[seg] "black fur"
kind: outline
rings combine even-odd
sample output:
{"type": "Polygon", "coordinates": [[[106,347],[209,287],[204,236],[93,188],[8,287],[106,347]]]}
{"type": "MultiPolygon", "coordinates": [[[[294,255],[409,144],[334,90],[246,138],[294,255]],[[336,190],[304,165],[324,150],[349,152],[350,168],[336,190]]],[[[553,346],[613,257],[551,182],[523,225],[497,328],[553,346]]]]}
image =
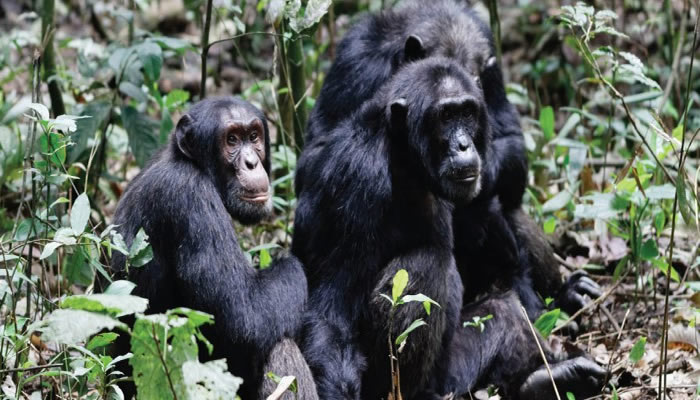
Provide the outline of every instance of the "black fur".
{"type": "MultiPolygon", "coordinates": [[[[296,183],[300,197],[294,251],[308,262],[312,304],[320,300],[325,315],[311,324],[315,328],[309,349],[313,369],[325,362],[337,366],[330,372],[315,370],[321,392],[331,386],[334,395],[351,393],[359,381],[366,385],[361,371],[366,356],[351,349],[357,339],[350,335],[355,319],[365,318],[359,305],[346,309],[334,307],[313,296],[315,291],[330,299],[337,287],[357,280],[344,270],[323,283],[324,287],[315,290],[314,275],[338,270],[336,265],[349,260],[326,261],[319,251],[335,256],[349,257],[354,264],[366,264],[365,259],[353,260],[354,254],[380,245],[371,242],[392,240],[408,229],[406,220],[397,220],[394,227],[380,227],[395,236],[376,235],[374,225],[387,210],[375,210],[381,202],[363,193],[372,184],[376,191],[386,190],[373,163],[366,167],[374,173],[336,178],[334,174],[346,175],[345,169],[333,163],[342,163],[358,168],[370,161],[369,155],[375,148],[364,148],[366,139],[356,134],[359,120],[371,124],[377,119],[366,115],[366,103],[375,104],[377,90],[406,66],[417,60],[445,57],[457,63],[462,71],[473,76],[481,84],[492,141],[481,155],[480,195],[476,198],[463,197],[458,201],[453,216],[455,258],[465,286],[463,315],[479,315],[488,309],[484,304],[502,308],[501,322],[504,327],[513,326],[502,339],[490,340],[459,328],[455,340],[448,345],[470,351],[448,351],[467,358],[437,364],[439,368],[448,368],[442,375],[458,377],[435,384],[438,392],[469,390],[485,378],[506,386],[509,393],[518,393],[518,386],[540,361],[535,348],[497,351],[478,358],[472,353],[475,349],[490,348],[500,350],[499,343],[526,337],[527,329],[509,290],[514,291],[533,319],[542,311],[543,304],[532,284],[530,265],[534,252],[550,249],[529,249],[539,243],[522,236],[517,224],[528,171],[522,136],[516,109],[507,101],[501,69],[494,60],[491,34],[487,26],[470,9],[451,0],[412,1],[397,9],[365,17],[353,26],[338,47],[337,57],[328,74],[309,121],[306,150],[301,160],[296,183]],[[359,191],[356,203],[350,204],[345,186],[359,191]],[[448,370],[459,365],[468,365],[472,372],[448,370]],[[326,354],[327,349],[338,343],[340,353],[326,354]],[[325,323],[324,318],[333,319],[342,314],[341,322],[325,323]],[[523,367],[504,370],[503,363],[523,367]],[[323,191],[333,196],[313,195],[313,191],[323,191]],[[496,296],[483,302],[472,303],[485,296],[496,296]],[[353,147],[345,143],[361,143],[353,147]]],[[[534,268],[542,268],[557,274],[556,265],[535,264],[534,268]]],[[[357,292],[352,285],[340,297],[357,292]]],[[[442,240],[450,240],[446,230],[442,240]]]]}
{"type": "MultiPolygon", "coordinates": [[[[439,170],[448,152],[443,146],[451,132],[436,131],[434,107],[444,94],[446,79],[459,86],[459,92],[481,96],[471,78],[450,60],[437,58],[407,64],[349,119],[307,147],[299,159],[297,174],[298,202],[292,251],[305,263],[310,291],[304,352],[315,376],[320,397],[326,399],[374,399],[386,397],[390,388],[390,381],[387,339],[389,304],[378,295],[390,293],[391,280],[398,269],[407,269],[410,281],[407,293],[423,293],[442,305],[425,318],[428,325],[414,330],[400,356],[402,390],[405,398],[425,398],[437,366],[441,363],[457,325],[462,301],[462,285],[454,264],[452,232],[452,202],[471,195],[469,191],[445,191],[439,170]],[[405,99],[405,113],[392,106],[397,98],[405,99]]],[[[409,304],[400,307],[394,318],[394,338],[415,319],[426,316],[420,304],[409,304]]],[[[471,137],[482,156],[488,142],[488,125],[482,119],[471,137]]]]}
{"type": "MultiPolygon", "coordinates": [[[[227,358],[230,372],[245,379],[239,395],[246,399],[256,398],[264,371],[263,366],[274,346],[286,337],[294,337],[299,331],[307,294],[306,279],[300,262],[293,256],[283,257],[267,269],[257,270],[252,267],[239,246],[230,215],[243,215],[247,222],[254,222],[252,215],[261,212],[241,209],[231,198],[230,182],[225,182],[216,162],[221,150],[217,140],[221,126],[221,116],[234,110],[241,110],[259,117],[264,125],[266,148],[265,154],[269,154],[269,137],[263,114],[249,103],[230,97],[203,100],[194,105],[182,120],[168,147],[161,151],[131,183],[119,203],[114,220],[127,243],[131,243],[140,227],[148,234],[154,255],[153,260],[141,268],[131,268],[127,277],[137,284],[134,294],[149,298],[149,312],[156,313],[182,306],[203,311],[215,315],[215,326],[205,333],[214,346],[212,357],[202,353],[203,358],[227,358]],[[177,141],[182,137],[188,137],[187,156],[177,141]]],[[[112,262],[112,269],[123,273],[125,257],[115,252],[112,262]]],[[[302,371],[306,367],[303,358],[297,356],[297,364],[302,371]]],[[[269,171],[269,155],[263,160],[265,171],[269,171]]],[[[313,382],[303,382],[299,384],[313,387],[313,382]]],[[[282,373],[294,374],[293,370],[282,373]]]]}

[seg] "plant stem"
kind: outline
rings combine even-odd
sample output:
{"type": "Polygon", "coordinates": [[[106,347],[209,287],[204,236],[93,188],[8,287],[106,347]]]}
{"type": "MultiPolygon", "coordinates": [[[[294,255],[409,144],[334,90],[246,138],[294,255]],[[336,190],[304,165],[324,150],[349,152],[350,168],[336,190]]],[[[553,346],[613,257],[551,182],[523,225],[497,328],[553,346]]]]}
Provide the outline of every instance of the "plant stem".
{"type": "Polygon", "coordinates": [[[288,87],[291,92],[294,106],[293,111],[294,132],[295,144],[298,151],[302,150],[304,143],[304,137],[307,119],[306,107],[304,103],[306,87],[306,82],[304,62],[303,45],[301,37],[296,33],[288,42],[287,53],[287,67],[289,83],[288,87]]]}
{"type": "MultiPolygon", "coordinates": [[[[669,298],[671,273],[673,258],[676,222],[678,207],[678,190],[685,190],[685,185],[676,185],[676,191],[674,197],[672,212],[672,226],[670,239],[668,264],[664,297],[664,319],[662,335],[662,343],[659,373],[659,398],[665,397],[665,391],[667,387],[668,336],[668,330],[669,298]]],[[[684,178],[683,167],[684,169],[684,154],[688,107],[690,99],[690,95],[694,58],[692,54],[697,43],[697,33],[700,22],[700,2],[697,2],[697,15],[694,29],[690,60],[683,112],[681,115],[682,134],[681,147],[679,151],[678,183],[682,182],[684,178]]]]}
{"type": "Polygon", "coordinates": [[[498,7],[497,0],[487,0],[490,20],[490,24],[492,32],[494,39],[494,48],[495,46],[497,60],[499,65],[501,65],[502,52],[501,45],[501,35],[500,20],[498,14],[498,7]]]}
{"type": "Polygon", "coordinates": [[[42,61],[44,68],[43,80],[48,83],[48,89],[51,100],[51,106],[54,117],[65,114],[65,108],[57,78],[56,77],[56,71],[54,49],[53,39],[54,29],[54,12],[55,4],[54,0],[43,0],[42,7],[42,34],[43,50],[42,61]]]}
{"type": "Polygon", "coordinates": [[[212,6],[213,0],[207,0],[207,4],[206,9],[204,26],[202,31],[201,48],[201,71],[200,94],[200,99],[204,99],[206,95],[207,61],[207,59],[209,48],[209,35],[211,23],[212,6]]]}

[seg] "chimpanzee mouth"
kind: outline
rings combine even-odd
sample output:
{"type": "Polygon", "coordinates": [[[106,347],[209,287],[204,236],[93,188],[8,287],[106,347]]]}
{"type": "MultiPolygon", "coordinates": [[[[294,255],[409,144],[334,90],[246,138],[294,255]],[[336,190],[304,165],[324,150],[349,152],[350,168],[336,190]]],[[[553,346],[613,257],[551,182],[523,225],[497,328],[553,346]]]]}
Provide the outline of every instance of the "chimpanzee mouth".
{"type": "Polygon", "coordinates": [[[471,184],[475,182],[479,177],[479,170],[470,168],[470,169],[457,170],[452,172],[448,178],[455,183],[462,184],[471,184]]]}
{"type": "Polygon", "coordinates": [[[265,203],[269,200],[270,196],[269,192],[261,192],[263,193],[258,193],[248,194],[250,193],[243,194],[238,197],[242,200],[251,203],[265,203]]]}

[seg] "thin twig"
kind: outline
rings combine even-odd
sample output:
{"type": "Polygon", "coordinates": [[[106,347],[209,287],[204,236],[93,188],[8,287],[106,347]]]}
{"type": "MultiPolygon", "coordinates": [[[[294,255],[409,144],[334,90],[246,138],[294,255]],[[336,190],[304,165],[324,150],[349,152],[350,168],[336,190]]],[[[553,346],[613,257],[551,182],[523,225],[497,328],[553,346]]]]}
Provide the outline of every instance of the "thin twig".
{"type": "Polygon", "coordinates": [[[540,343],[536,332],[531,322],[530,321],[526,311],[524,307],[520,305],[521,312],[530,329],[534,339],[537,345],[543,360],[545,366],[550,378],[557,399],[561,400],[556,384],[554,380],[553,375],[548,362],[545,355],[542,347],[540,343]]]}
{"type": "Polygon", "coordinates": [[[211,22],[212,6],[213,0],[207,0],[204,26],[202,31],[201,50],[201,71],[200,94],[200,99],[204,99],[206,96],[206,89],[207,67],[207,59],[209,48],[209,35],[211,22]]]}

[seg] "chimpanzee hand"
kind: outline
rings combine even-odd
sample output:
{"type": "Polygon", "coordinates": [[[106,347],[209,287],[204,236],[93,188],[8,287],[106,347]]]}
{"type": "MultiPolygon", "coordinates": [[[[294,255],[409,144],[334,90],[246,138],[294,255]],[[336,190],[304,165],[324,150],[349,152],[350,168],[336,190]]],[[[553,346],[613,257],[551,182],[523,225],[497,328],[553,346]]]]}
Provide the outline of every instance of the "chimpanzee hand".
{"type": "MultiPolygon", "coordinates": [[[[584,357],[579,357],[550,365],[552,376],[559,392],[561,398],[566,398],[566,393],[571,392],[578,398],[586,398],[599,393],[605,376],[606,370],[594,362],[584,357]]],[[[543,366],[530,375],[520,387],[519,400],[540,400],[556,398],[550,377],[545,367],[543,366]]]]}
{"type": "Polygon", "coordinates": [[[592,300],[602,295],[600,287],[596,282],[594,282],[584,271],[580,270],[573,273],[568,279],[560,291],[555,302],[555,306],[561,309],[570,315],[573,314],[585,306],[589,302],[583,295],[588,295],[592,300]]]}

